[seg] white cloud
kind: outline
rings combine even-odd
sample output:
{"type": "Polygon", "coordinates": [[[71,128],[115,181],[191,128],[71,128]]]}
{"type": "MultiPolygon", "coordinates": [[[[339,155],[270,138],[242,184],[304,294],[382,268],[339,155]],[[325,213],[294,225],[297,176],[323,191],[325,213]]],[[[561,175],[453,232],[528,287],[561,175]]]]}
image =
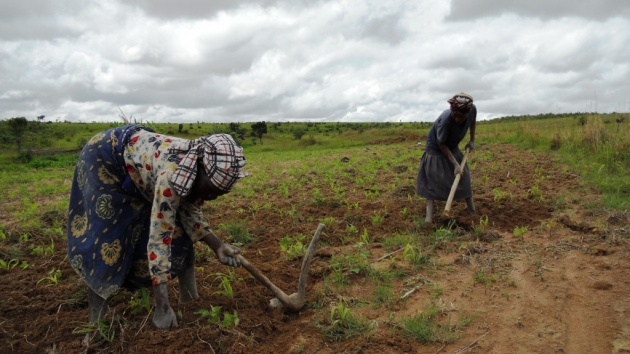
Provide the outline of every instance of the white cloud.
{"type": "Polygon", "coordinates": [[[585,1],[567,6],[565,1],[515,0],[390,1],[364,0],[312,1],[270,0],[266,1],[136,0],[129,1],[105,0],[97,2],[65,0],[28,2],[7,0],[0,2],[0,118],[42,115],[71,120],[118,120],[119,106],[129,115],[148,121],[342,120],[347,121],[433,121],[446,106],[446,100],[457,91],[472,93],[482,119],[506,115],[571,112],[596,108],[599,112],[630,109],[628,76],[630,59],[630,6],[625,0],[585,1]]]}

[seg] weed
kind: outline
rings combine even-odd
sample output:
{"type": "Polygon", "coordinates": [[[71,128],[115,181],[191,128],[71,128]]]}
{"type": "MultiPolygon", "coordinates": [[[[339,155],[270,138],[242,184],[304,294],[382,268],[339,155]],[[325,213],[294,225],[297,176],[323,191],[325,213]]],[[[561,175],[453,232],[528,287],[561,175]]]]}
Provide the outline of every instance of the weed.
{"type": "Polygon", "coordinates": [[[403,259],[415,266],[419,266],[428,263],[429,259],[429,256],[423,254],[422,250],[415,246],[409,243],[404,247],[403,254],[403,259]]]}
{"type": "Polygon", "coordinates": [[[281,250],[286,256],[288,260],[294,259],[300,257],[304,255],[306,251],[306,248],[302,242],[306,236],[302,234],[299,234],[293,237],[287,236],[281,239],[280,244],[281,250]]]}
{"type": "Polygon", "coordinates": [[[331,225],[335,222],[335,218],[333,217],[326,217],[322,219],[319,221],[325,225],[327,229],[329,229],[331,225]]]}
{"type": "Polygon", "coordinates": [[[368,328],[367,324],[360,321],[352,315],[349,308],[340,300],[337,306],[332,308],[329,316],[330,324],[327,328],[324,329],[324,336],[332,340],[347,339],[364,332],[368,328]]]}
{"type": "Polygon", "coordinates": [[[50,241],[51,241],[50,245],[41,244],[37,246],[33,245],[29,245],[29,249],[31,250],[31,254],[37,256],[47,255],[50,254],[50,255],[54,254],[55,246],[55,245],[53,240],[51,236],[50,241]]]}
{"type": "Polygon", "coordinates": [[[108,323],[107,321],[101,320],[94,322],[80,323],[81,325],[73,330],[72,333],[77,334],[87,334],[91,336],[91,339],[96,339],[100,342],[104,342],[111,343],[116,336],[117,332],[113,324],[113,318],[112,321],[108,323]]]}
{"type": "Polygon", "coordinates": [[[232,243],[240,245],[245,245],[255,240],[255,238],[248,232],[246,220],[239,220],[241,221],[236,221],[225,223],[219,225],[219,229],[225,231],[233,242],[232,243]]]}
{"type": "Polygon", "coordinates": [[[436,322],[433,315],[423,313],[417,314],[411,318],[404,320],[403,325],[403,336],[415,339],[420,342],[427,343],[439,342],[442,343],[451,343],[459,339],[459,332],[466,326],[473,321],[476,315],[466,316],[464,312],[460,312],[457,322],[451,325],[451,316],[448,317],[447,323],[441,325],[436,322]]]}
{"type": "Polygon", "coordinates": [[[514,228],[513,235],[518,238],[522,237],[528,230],[527,226],[518,227],[518,226],[514,228]]]}
{"type": "Polygon", "coordinates": [[[499,201],[505,198],[505,192],[501,191],[499,188],[495,188],[491,191],[493,191],[494,197],[494,201],[499,201]]]}
{"type": "Polygon", "coordinates": [[[211,308],[210,311],[209,311],[205,309],[200,309],[194,313],[201,316],[201,318],[208,318],[208,323],[214,325],[221,323],[221,319],[220,318],[222,306],[212,306],[211,304],[211,308]]]}
{"type": "Polygon", "coordinates": [[[222,325],[224,328],[228,328],[234,326],[238,326],[240,322],[240,320],[236,311],[235,310],[232,314],[225,312],[223,318],[222,325]]]}
{"type": "Polygon", "coordinates": [[[480,271],[475,272],[474,276],[474,280],[473,278],[475,284],[480,283],[486,286],[490,285],[491,283],[496,281],[496,277],[493,275],[487,275],[483,269],[478,270],[480,271]]]}
{"type": "Polygon", "coordinates": [[[145,313],[149,314],[151,311],[151,305],[149,293],[146,288],[142,287],[139,291],[139,296],[135,296],[131,299],[127,308],[131,310],[131,315],[136,315],[141,313],[145,313]]]}
{"type": "Polygon", "coordinates": [[[375,213],[375,214],[371,216],[372,223],[373,225],[377,225],[382,223],[384,219],[385,218],[378,213],[375,213]]]}

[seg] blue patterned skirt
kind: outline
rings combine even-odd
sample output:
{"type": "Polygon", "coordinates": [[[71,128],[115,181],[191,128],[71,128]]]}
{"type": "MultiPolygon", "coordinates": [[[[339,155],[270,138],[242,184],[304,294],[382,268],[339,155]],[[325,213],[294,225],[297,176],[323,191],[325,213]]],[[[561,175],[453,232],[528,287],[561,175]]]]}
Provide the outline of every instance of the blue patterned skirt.
{"type": "MultiPolygon", "coordinates": [[[[131,135],[140,129],[148,129],[144,127],[132,125],[114,128],[98,134],[91,139],[82,150],[75,168],[71,191],[68,219],[68,257],[72,267],[93,291],[105,299],[122,287],[133,289],[151,286],[147,249],[152,201],[147,201],[138,190],[126,171],[123,153],[131,135]]],[[[184,237],[173,238],[171,245],[171,275],[174,279],[179,273],[194,263],[194,251],[191,238],[185,235],[181,222],[177,217],[175,233],[184,233],[184,237]]]]}

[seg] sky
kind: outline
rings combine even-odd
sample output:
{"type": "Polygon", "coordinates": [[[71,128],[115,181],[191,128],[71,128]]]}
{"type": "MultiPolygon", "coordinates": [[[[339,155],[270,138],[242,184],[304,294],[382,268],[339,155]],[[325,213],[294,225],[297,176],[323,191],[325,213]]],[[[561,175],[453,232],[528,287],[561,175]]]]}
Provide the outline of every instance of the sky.
{"type": "Polygon", "coordinates": [[[45,121],[100,122],[120,121],[121,113],[139,122],[239,122],[266,121],[359,122],[433,122],[448,105],[446,101],[459,91],[472,95],[481,120],[514,115],[535,115],[543,113],[630,112],[630,1],[626,0],[271,0],[124,0],[1,0],[0,5],[0,118],[45,116],[45,121]]]}

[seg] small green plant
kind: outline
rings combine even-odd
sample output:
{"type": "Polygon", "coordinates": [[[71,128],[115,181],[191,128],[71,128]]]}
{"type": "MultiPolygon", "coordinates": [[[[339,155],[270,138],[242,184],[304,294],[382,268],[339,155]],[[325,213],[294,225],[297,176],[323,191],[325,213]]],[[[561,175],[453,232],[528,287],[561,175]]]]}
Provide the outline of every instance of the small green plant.
{"type": "Polygon", "coordinates": [[[299,257],[303,256],[306,252],[306,248],[302,242],[306,236],[302,234],[297,235],[292,237],[290,236],[286,236],[280,240],[280,244],[281,250],[289,260],[299,257]]]}
{"type": "Polygon", "coordinates": [[[370,243],[370,238],[368,232],[366,228],[364,228],[364,230],[362,234],[360,236],[360,241],[354,246],[357,247],[368,247],[370,243]]]}
{"type": "Polygon", "coordinates": [[[326,199],[324,195],[321,192],[319,188],[314,188],[311,193],[312,193],[313,199],[311,203],[311,204],[315,206],[319,206],[323,205],[326,201],[326,199]]]}
{"type": "Polygon", "coordinates": [[[494,201],[499,201],[505,198],[507,194],[498,188],[495,188],[491,191],[493,191],[494,197],[494,201]]]}
{"type": "Polygon", "coordinates": [[[534,198],[537,202],[543,203],[544,201],[543,193],[538,186],[538,184],[536,184],[527,190],[526,194],[528,197],[530,196],[534,198]]]}
{"type": "Polygon", "coordinates": [[[476,226],[475,227],[475,232],[476,230],[478,234],[482,234],[487,230],[488,226],[489,220],[487,215],[484,215],[480,217],[480,221],[478,225],[476,226]]]}
{"type": "Polygon", "coordinates": [[[0,269],[2,269],[6,271],[10,271],[19,264],[19,260],[17,259],[12,259],[7,262],[1,259],[0,260],[0,269]]]}
{"type": "Polygon", "coordinates": [[[57,285],[60,277],[62,276],[62,272],[58,269],[53,268],[48,272],[48,276],[45,277],[39,280],[36,284],[38,284],[43,281],[47,281],[46,280],[50,282],[51,283],[46,286],[50,286],[57,285]]]}
{"type": "Polygon", "coordinates": [[[335,218],[333,217],[326,217],[320,220],[320,222],[324,224],[327,227],[325,228],[330,228],[331,225],[335,222],[335,218]]]}
{"type": "Polygon", "coordinates": [[[345,201],[344,203],[345,203],[348,210],[357,209],[359,208],[359,202],[349,202],[345,201]]]}
{"type": "Polygon", "coordinates": [[[382,223],[384,219],[385,218],[378,213],[373,213],[375,214],[371,216],[372,223],[373,225],[377,225],[382,223]]]}
{"type": "Polygon", "coordinates": [[[43,243],[37,246],[33,245],[29,245],[29,249],[31,250],[31,254],[37,256],[47,255],[50,254],[50,255],[54,254],[55,246],[52,236],[50,239],[50,245],[43,244],[43,243]]]}
{"type": "Polygon", "coordinates": [[[478,270],[480,271],[475,272],[474,277],[474,284],[479,283],[484,285],[487,286],[496,281],[496,277],[493,275],[487,275],[483,269],[478,270]]]}
{"type": "Polygon", "coordinates": [[[248,232],[246,220],[239,220],[241,221],[236,221],[225,223],[219,225],[219,229],[225,231],[233,242],[232,243],[240,245],[245,245],[255,240],[255,238],[248,232]]]}
{"type": "Polygon", "coordinates": [[[131,311],[131,314],[136,315],[136,314],[145,313],[149,314],[151,311],[151,305],[149,293],[146,288],[142,287],[139,291],[139,296],[133,296],[129,303],[128,307],[131,311]]]}
{"type": "Polygon", "coordinates": [[[218,274],[216,278],[214,279],[219,281],[219,288],[221,288],[214,293],[226,296],[233,299],[234,295],[231,280],[226,275],[222,274],[218,274]]]}
{"type": "Polygon", "coordinates": [[[208,318],[208,323],[212,325],[220,324],[221,320],[220,318],[222,306],[212,306],[211,304],[211,308],[210,311],[209,311],[205,309],[201,309],[195,312],[195,314],[197,314],[201,316],[201,318],[208,318]]]}
{"type": "Polygon", "coordinates": [[[409,212],[407,208],[408,207],[404,207],[400,212],[400,214],[403,218],[407,218],[409,216],[409,212]]]}
{"type": "Polygon", "coordinates": [[[351,233],[357,233],[358,231],[358,229],[352,224],[347,224],[346,228],[346,232],[351,233]]]}
{"type": "Polygon", "coordinates": [[[222,326],[226,328],[234,326],[238,326],[240,322],[238,315],[236,311],[234,311],[233,314],[228,313],[224,313],[223,321],[222,322],[222,326]]]}
{"type": "Polygon", "coordinates": [[[439,342],[442,343],[451,343],[459,339],[460,333],[463,328],[473,321],[476,315],[468,316],[464,313],[460,312],[457,322],[453,325],[451,315],[445,324],[437,324],[434,318],[434,314],[424,314],[426,313],[417,314],[410,318],[406,319],[403,323],[403,336],[415,339],[420,342],[427,343],[439,342]]]}
{"type": "Polygon", "coordinates": [[[100,342],[104,342],[111,343],[114,339],[117,333],[113,324],[113,318],[111,323],[101,320],[94,322],[90,322],[80,323],[81,325],[73,330],[72,333],[77,334],[86,334],[90,335],[91,339],[96,339],[100,342]]]}
{"type": "Polygon", "coordinates": [[[522,237],[528,230],[527,226],[518,227],[518,226],[514,228],[513,235],[518,238],[522,237]]]}
{"type": "Polygon", "coordinates": [[[24,233],[20,235],[18,240],[20,241],[18,242],[27,242],[30,238],[30,234],[28,233],[24,233]]]}
{"type": "Polygon", "coordinates": [[[419,266],[428,263],[428,256],[424,255],[420,248],[415,246],[410,243],[407,243],[403,250],[403,259],[415,266],[419,266]]]}
{"type": "Polygon", "coordinates": [[[340,300],[337,306],[333,307],[331,310],[329,318],[330,324],[324,330],[324,335],[331,340],[348,339],[365,331],[368,327],[368,325],[356,319],[351,313],[349,308],[340,300]]]}

